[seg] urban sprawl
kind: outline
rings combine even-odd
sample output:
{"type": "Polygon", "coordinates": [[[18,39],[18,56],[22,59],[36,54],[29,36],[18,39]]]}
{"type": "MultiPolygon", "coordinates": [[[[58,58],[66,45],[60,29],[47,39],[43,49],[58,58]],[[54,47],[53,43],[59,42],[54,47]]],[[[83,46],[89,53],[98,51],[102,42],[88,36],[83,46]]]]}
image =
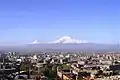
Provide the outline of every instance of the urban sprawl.
{"type": "Polygon", "coordinates": [[[48,52],[44,53],[44,52],[35,53],[31,53],[26,55],[22,55],[17,52],[6,52],[0,54],[0,80],[120,80],[120,54],[116,52],[102,53],[93,53],[71,52],[48,52]]]}

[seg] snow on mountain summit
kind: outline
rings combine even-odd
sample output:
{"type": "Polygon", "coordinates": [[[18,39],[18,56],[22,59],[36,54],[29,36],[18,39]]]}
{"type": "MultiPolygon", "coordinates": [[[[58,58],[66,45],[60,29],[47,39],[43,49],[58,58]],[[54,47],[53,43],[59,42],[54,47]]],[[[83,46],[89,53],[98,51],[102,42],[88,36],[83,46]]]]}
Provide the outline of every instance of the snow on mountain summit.
{"type": "Polygon", "coordinates": [[[40,42],[37,40],[36,40],[29,44],[42,44],[40,43],[47,44],[51,44],[64,43],[87,43],[87,41],[75,39],[69,36],[64,36],[54,41],[48,42],[40,42]]]}
{"type": "Polygon", "coordinates": [[[82,40],[84,41],[76,39],[75,39],[69,36],[64,36],[55,41],[49,42],[52,43],[86,43],[87,41],[82,40]]]}
{"type": "Polygon", "coordinates": [[[31,43],[32,44],[37,44],[41,43],[37,40],[36,40],[31,43]]]}

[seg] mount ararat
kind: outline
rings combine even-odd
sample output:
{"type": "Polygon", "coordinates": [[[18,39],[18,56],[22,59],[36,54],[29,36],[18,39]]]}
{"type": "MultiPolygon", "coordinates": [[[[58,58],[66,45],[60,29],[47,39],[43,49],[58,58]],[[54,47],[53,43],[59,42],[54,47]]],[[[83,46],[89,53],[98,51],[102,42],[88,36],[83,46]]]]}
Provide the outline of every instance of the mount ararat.
{"type": "Polygon", "coordinates": [[[55,52],[53,51],[57,52],[55,51],[60,52],[80,52],[78,51],[83,52],[107,52],[116,51],[120,51],[120,47],[119,47],[120,45],[118,44],[102,44],[92,43],[84,40],[80,40],[67,36],[63,36],[65,37],[62,37],[54,41],[46,42],[40,42],[37,40],[33,41],[32,43],[21,45],[10,45],[12,46],[8,45],[0,45],[0,51],[16,51],[29,53],[30,52],[50,52],[48,51],[53,52],[51,51],[55,52]]]}
{"type": "Polygon", "coordinates": [[[73,43],[71,44],[76,43],[76,44],[83,43],[87,43],[87,41],[83,40],[79,40],[69,36],[63,36],[63,37],[56,39],[58,40],[47,42],[39,42],[39,40],[36,40],[29,44],[39,44],[43,43],[48,44],[62,44],[60,43],[69,44],[73,43]]]}

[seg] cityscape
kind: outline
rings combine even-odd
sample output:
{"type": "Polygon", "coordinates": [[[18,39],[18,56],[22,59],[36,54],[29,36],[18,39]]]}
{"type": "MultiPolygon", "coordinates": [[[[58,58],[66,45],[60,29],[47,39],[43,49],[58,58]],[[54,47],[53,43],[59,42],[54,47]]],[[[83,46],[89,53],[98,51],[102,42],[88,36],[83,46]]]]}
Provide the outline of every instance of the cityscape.
{"type": "Polygon", "coordinates": [[[120,53],[118,52],[100,53],[92,53],[92,54],[80,52],[49,52],[45,53],[43,52],[35,53],[31,53],[28,55],[21,55],[17,52],[9,52],[5,53],[2,53],[0,56],[0,74],[1,72],[0,79],[3,80],[119,80],[120,78],[120,70],[119,72],[120,66],[120,53]]]}
{"type": "Polygon", "coordinates": [[[0,80],[120,80],[120,0],[0,0],[0,80]]]}

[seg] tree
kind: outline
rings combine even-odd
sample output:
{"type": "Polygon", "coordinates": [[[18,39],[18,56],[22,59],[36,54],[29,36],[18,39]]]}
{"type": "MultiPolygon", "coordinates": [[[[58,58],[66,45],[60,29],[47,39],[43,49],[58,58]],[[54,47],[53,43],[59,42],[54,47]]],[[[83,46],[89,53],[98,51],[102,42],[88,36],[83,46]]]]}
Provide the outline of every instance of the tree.
{"type": "Polygon", "coordinates": [[[102,77],[104,74],[102,70],[99,70],[96,75],[96,77],[102,77]]]}
{"type": "Polygon", "coordinates": [[[26,65],[23,63],[21,63],[20,69],[21,71],[25,71],[26,69],[26,65]]]}

